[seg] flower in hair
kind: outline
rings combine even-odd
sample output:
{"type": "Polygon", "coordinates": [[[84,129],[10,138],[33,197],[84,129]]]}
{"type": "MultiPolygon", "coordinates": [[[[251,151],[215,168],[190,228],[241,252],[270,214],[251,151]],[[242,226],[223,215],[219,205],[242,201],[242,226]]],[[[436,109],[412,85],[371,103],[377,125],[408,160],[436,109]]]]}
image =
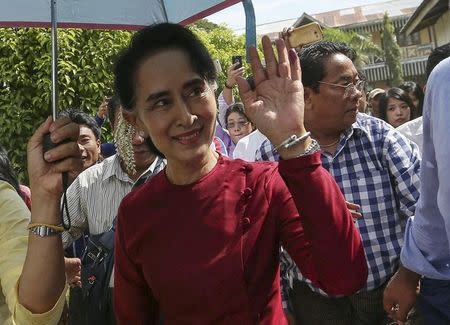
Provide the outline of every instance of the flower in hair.
{"type": "Polygon", "coordinates": [[[119,114],[117,124],[113,134],[114,138],[114,142],[117,149],[117,154],[121,159],[125,168],[127,173],[131,175],[136,174],[136,169],[132,141],[135,130],[123,117],[122,114],[119,114]]]}

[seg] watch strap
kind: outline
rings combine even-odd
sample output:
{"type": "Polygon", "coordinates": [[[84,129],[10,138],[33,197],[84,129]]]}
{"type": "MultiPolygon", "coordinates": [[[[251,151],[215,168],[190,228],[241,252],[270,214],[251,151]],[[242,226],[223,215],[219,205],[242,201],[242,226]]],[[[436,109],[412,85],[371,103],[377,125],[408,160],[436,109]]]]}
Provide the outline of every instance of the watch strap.
{"type": "Polygon", "coordinates": [[[34,234],[40,237],[56,236],[62,233],[62,231],[44,225],[40,225],[38,226],[30,227],[29,230],[34,234]]]}

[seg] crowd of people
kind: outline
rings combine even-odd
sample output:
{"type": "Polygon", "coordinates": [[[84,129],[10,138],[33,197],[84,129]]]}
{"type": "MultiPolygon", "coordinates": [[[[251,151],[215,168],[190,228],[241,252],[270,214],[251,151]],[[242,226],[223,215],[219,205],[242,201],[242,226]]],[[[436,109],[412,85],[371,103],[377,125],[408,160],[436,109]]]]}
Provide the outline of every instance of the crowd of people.
{"type": "Polygon", "coordinates": [[[6,324],[390,324],[450,324],[450,179],[448,175],[450,148],[446,143],[449,133],[450,44],[436,48],[428,59],[426,88],[409,81],[389,89],[375,88],[368,92],[365,76],[355,68],[356,52],[345,44],[321,41],[297,51],[286,47],[285,41],[262,37],[263,59],[254,48],[249,48],[251,79],[237,62],[229,65],[223,90],[217,94],[217,70],[206,48],[189,30],[178,25],[165,23],[146,27],[134,35],[130,45],[121,52],[115,66],[115,96],[103,99],[95,118],[78,109],[64,110],[56,121],[47,118],[29,141],[27,149],[30,189],[19,184],[4,149],[0,148],[0,183],[2,218],[0,222],[0,248],[3,253],[0,259],[0,322],[6,324]],[[108,119],[115,143],[101,143],[101,128],[108,119]],[[44,134],[49,134],[56,147],[44,148],[44,134]]]}

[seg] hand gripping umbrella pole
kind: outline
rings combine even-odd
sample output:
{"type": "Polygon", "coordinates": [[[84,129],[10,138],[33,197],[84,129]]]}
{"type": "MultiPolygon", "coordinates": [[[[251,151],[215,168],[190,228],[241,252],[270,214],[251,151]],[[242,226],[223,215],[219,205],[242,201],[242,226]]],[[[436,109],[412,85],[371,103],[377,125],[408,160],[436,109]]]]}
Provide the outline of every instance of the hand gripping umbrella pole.
{"type": "Polygon", "coordinates": [[[52,116],[55,121],[57,117],[58,95],[57,88],[58,84],[58,80],[57,75],[58,77],[57,62],[58,53],[57,38],[57,7],[56,0],[51,0],[51,36],[52,58],[52,89],[51,87],[52,93],[52,116]]]}
{"type": "MultiPolygon", "coordinates": [[[[54,122],[58,116],[58,69],[57,65],[58,59],[57,28],[57,0],[51,0],[51,37],[52,59],[52,69],[51,73],[52,85],[51,89],[52,93],[51,100],[52,112],[52,117],[54,122]]],[[[61,207],[61,222],[64,229],[66,230],[70,229],[71,225],[71,220],[69,214],[68,207],[67,196],[66,192],[69,185],[68,182],[68,172],[62,173],[63,197],[63,201],[61,207]],[[64,209],[67,217],[67,224],[64,218],[64,209]]],[[[56,144],[52,142],[50,138],[50,134],[46,134],[44,137],[44,152],[57,146],[56,144]]]]}

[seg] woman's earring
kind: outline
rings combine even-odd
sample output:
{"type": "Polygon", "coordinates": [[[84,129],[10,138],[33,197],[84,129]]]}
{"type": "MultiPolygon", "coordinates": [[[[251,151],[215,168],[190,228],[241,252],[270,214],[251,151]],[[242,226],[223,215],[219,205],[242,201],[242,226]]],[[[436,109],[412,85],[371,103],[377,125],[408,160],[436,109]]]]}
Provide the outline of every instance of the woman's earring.
{"type": "Polygon", "coordinates": [[[133,134],[135,131],[133,127],[120,115],[119,115],[116,127],[114,133],[114,140],[118,155],[122,160],[127,173],[131,175],[136,174],[136,169],[133,148],[132,144],[133,134]]]}

